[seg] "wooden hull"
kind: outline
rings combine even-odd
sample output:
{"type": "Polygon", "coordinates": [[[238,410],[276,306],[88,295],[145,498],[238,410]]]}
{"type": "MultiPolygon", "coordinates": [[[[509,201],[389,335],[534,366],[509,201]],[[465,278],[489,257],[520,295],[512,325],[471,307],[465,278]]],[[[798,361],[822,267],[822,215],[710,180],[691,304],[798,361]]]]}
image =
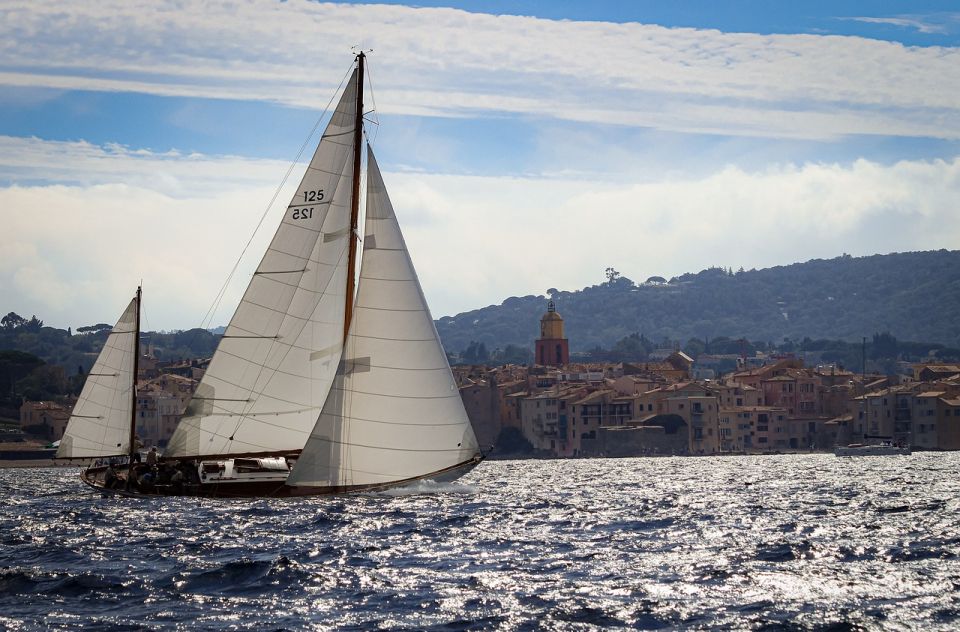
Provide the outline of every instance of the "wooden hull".
{"type": "Polygon", "coordinates": [[[188,483],[180,486],[168,485],[158,485],[147,491],[128,487],[125,482],[126,466],[116,467],[117,474],[123,478],[114,487],[107,487],[102,479],[107,467],[94,467],[83,471],[80,476],[83,482],[99,492],[127,497],[148,497],[177,496],[211,498],[286,498],[333,495],[372,492],[405,486],[423,480],[432,480],[438,482],[450,482],[468,473],[482,461],[483,457],[479,455],[470,460],[445,469],[414,477],[382,484],[321,487],[303,486],[288,486],[284,480],[213,482],[188,483]]]}

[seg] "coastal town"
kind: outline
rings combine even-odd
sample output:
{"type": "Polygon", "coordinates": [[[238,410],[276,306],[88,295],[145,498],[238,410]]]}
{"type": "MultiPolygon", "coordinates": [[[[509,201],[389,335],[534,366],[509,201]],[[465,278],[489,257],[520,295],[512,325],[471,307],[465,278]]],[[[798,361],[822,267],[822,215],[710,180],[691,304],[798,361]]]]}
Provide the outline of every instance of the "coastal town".
{"type": "MultiPolygon", "coordinates": [[[[790,453],[833,450],[836,446],[885,440],[917,450],[960,450],[960,366],[933,362],[915,363],[893,376],[856,372],[833,365],[805,366],[804,360],[787,354],[722,357],[704,354],[694,358],[677,349],[657,349],[646,362],[572,363],[562,317],[551,301],[541,319],[533,365],[456,365],[452,368],[466,409],[481,445],[495,456],[530,456],[547,458],[790,453]],[[715,368],[733,359],[736,369],[724,374],[715,368]]],[[[159,361],[146,344],[139,364],[136,432],[144,446],[164,447],[181,419],[210,359],[159,361]]],[[[27,401],[20,406],[20,437],[54,443],[62,437],[71,413],[71,402],[27,401]]]]}

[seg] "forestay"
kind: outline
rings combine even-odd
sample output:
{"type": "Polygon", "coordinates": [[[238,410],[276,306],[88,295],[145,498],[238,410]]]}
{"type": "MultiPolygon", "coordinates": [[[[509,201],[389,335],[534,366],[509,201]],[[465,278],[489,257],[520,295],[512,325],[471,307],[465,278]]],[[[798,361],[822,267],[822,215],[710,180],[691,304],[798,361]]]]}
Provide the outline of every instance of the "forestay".
{"type": "Polygon", "coordinates": [[[133,368],[138,339],[136,324],[137,298],[133,298],[108,336],[107,340],[85,381],[84,387],[74,408],[56,454],[56,458],[91,458],[129,454],[130,429],[133,401],[132,387],[134,383],[133,368]]]}
{"type": "Polygon", "coordinates": [[[367,203],[363,256],[353,317],[341,364],[328,399],[304,449],[289,478],[288,485],[332,487],[374,485],[424,476],[469,461],[479,453],[476,437],[467,416],[372,152],[368,149],[367,203]]]}
{"type": "Polygon", "coordinates": [[[327,395],[341,356],[344,321],[349,215],[353,169],[353,136],[355,121],[356,75],[354,71],[302,180],[269,247],[251,281],[184,416],[171,439],[166,453],[171,456],[230,455],[299,450],[305,443],[327,395]]]}

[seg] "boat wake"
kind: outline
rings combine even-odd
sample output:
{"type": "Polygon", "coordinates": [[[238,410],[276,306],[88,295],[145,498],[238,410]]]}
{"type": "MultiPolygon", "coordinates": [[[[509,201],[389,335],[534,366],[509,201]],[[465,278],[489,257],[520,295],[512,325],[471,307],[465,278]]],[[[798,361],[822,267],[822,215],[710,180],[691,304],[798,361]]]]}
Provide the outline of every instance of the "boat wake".
{"type": "Polygon", "coordinates": [[[476,495],[478,492],[478,488],[472,485],[456,482],[438,482],[431,480],[421,480],[404,486],[392,488],[375,492],[371,492],[366,495],[392,497],[400,497],[418,495],[441,494],[476,495]]]}

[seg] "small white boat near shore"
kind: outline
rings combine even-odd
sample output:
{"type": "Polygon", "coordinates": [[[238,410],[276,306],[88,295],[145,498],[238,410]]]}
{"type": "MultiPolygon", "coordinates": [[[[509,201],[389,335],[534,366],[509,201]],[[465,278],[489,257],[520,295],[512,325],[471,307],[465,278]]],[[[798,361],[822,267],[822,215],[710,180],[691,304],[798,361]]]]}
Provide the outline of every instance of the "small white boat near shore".
{"type": "Polygon", "coordinates": [[[847,446],[837,446],[834,451],[836,456],[840,457],[847,456],[888,456],[907,455],[911,454],[911,450],[909,446],[896,445],[888,441],[877,444],[851,444],[847,446]]]}

